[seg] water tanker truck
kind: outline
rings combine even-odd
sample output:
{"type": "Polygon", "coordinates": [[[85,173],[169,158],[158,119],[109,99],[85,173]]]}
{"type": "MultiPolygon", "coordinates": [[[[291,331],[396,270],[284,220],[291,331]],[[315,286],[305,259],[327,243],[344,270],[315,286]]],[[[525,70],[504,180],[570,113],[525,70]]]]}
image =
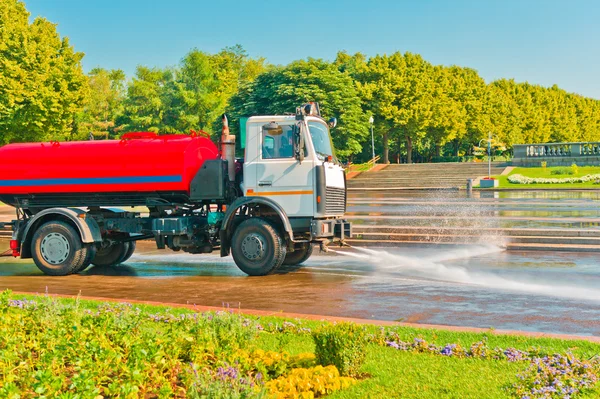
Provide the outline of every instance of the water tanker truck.
{"type": "Polygon", "coordinates": [[[252,116],[245,125],[245,153],[243,159],[235,159],[235,136],[230,134],[225,115],[222,135],[218,146],[203,132],[186,135],[159,135],[149,132],[124,134],[120,140],[10,144],[0,147],[0,200],[16,209],[16,219],[9,223],[13,231],[10,247],[13,256],[33,259],[38,268],[48,275],[66,275],[83,271],[91,264],[100,267],[114,266],[125,261],[133,254],[138,240],[154,240],[158,248],[200,254],[219,250],[221,256],[232,255],[237,266],[248,275],[259,276],[274,272],[282,265],[298,265],[309,258],[315,244],[325,247],[330,242],[342,242],[351,235],[351,225],[343,219],[346,207],[346,184],[344,170],[335,157],[329,127],[335,125],[335,119],[324,121],[315,102],[298,107],[295,114],[280,116],[252,116]]]}

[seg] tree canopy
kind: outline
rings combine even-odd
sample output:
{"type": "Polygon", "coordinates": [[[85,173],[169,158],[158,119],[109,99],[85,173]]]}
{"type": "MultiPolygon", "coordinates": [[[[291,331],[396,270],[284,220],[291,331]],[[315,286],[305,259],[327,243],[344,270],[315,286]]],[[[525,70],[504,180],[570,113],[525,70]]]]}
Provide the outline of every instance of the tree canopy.
{"type": "Polygon", "coordinates": [[[345,158],[361,151],[361,142],[365,140],[367,133],[367,119],[361,107],[361,103],[357,88],[349,74],[340,71],[335,65],[319,59],[310,59],[293,62],[285,67],[274,68],[258,76],[257,79],[238,92],[232,99],[228,111],[233,116],[234,126],[240,116],[264,115],[271,115],[295,112],[297,106],[310,101],[315,101],[319,103],[322,115],[326,118],[333,117],[338,118],[338,125],[333,136],[337,154],[345,158]]]}
{"type": "Polygon", "coordinates": [[[56,26],[43,18],[37,18],[30,24],[29,15],[23,3],[16,0],[0,0],[0,143],[15,141],[34,141],[46,139],[72,139],[77,132],[76,116],[82,107],[88,91],[87,82],[80,63],[83,54],[74,51],[67,38],[61,38],[56,31],[56,26]]]}

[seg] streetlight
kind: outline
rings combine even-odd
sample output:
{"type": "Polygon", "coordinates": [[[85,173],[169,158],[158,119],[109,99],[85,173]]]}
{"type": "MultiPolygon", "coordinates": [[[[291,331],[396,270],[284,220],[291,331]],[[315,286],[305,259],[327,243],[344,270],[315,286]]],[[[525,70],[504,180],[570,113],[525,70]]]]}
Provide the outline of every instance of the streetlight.
{"type": "Polygon", "coordinates": [[[375,158],[374,145],[373,126],[374,122],[374,117],[371,115],[369,119],[369,121],[371,128],[372,146],[372,160],[376,159],[375,158]]]}

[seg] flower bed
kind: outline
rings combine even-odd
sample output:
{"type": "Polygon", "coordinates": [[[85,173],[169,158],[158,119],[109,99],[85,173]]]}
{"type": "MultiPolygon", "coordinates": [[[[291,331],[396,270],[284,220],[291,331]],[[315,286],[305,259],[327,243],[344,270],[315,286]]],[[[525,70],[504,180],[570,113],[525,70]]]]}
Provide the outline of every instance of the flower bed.
{"type": "Polygon", "coordinates": [[[542,177],[533,178],[521,175],[522,174],[514,174],[508,176],[508,182],[515,184],[550,184],[573,183],[583,183],[600,180],[600,174],[590,174],[580,177],[558,178],[540,178],[542,177]]]}
{"type": "MultiPolygon", "coordinates": [[[[518,348],[522,340],[515,338],[516,347],[488,346],[488,340],[480,337],[470,345],[473,334],[436,332],[451,338],[447,344],[425,340],[416,330],[308,321],[248,317],[227,311],[203,313],[162,308],[148,310],[129,304],[85,302],[38,297],[34,299],[16,298],[8,292],[0,293],[0,398],[60,397],[189,398],[309,398],[326,396],[339,390],[349,390],[347,397],[389,397],[401,386],[431,384],[418,372],[413,382],[397,362],[402,353],[426,361],[416,363],[418,367],[448,368],[448,374],[459,379],[457,386],[463,387],[470,374],[487,370],[477,376],[482,383],[482,391],[462,391],[467,397],[574,398],[583,393],[596,393],[600,362],[595,358],[584,360],[570,353],[554,354],[538,347],[518,348]],[[396,386],[377,386],[397,373],[402,375],[396,386]],[[508,368],[510,381],[503,383],[499,375],[508,368]],[[493,386],[499,382],[502,393],[492,394],[493,386]],[[258,346],[260,342],[269,342],[268,350],[258,346]],[[470,370],[458,375],[454,367],[470,370]]],[[[450,392],[443,384],[437,392],[429,385],[431,398],[440,397],[440,392],[450,392]]],[[[600,346],[589,344],[588,350],[577,352],[584,355],[600,352],[600,346]]],[[[588,344],[580,342],[575,352],[588,344]]],[[[446,383],[442,376],[440,384],[446,383]]]]}

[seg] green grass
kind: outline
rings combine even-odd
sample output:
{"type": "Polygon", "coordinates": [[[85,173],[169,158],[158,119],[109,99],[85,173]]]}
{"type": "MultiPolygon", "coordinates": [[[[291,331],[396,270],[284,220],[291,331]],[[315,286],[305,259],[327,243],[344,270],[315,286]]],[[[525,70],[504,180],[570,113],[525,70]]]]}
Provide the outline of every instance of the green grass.
{"type": "Polygon", "coordinates": [[[337,392],[329,397],[334,398],[454,398],[458,399],[471,398],[505,398],[510,397],[512,384],[516,381],[515,375],[523,368],[522,364],[499,361],[490,361],[474,359],[463,359],[449,358],[426,354],[418,354],[396,351],[390,353],[390,348],[370,346],[364,370],[373,376],[346,390],[337,392]]]}
{"type": "MultiPolygon", "coordinates": [[[[52,370],[55,374],[42,373],[39,377],[49,385],[62,384],[61,375],[83,384],[76,376],[81,366],[88,375],[87,382],[93,385],[97,381],[106,381],[101,371],[115,369],[114,376],[121,388],[116,387],[114,392],[138,384],[143,388],[139,393],[158,388],[156,380],[172,374],[179,366],[185,369],[190,362],[201,361],[193,359],[194,350],[181,361],[181,348],[193,348],[201,343],[217,344],[217,358],[211,360],[213,366],[220,364],[219,355],[235,361],[236,337],[243,338],[243,327],[233,319],[224,321],[231,323],[232,336],[225,336],[232,347],[222,345],[203,336],[212,326],[209,322],[198,332],[191,334],[189,329],[194,324],[150,322],[147,315],[177,315],[195,313],[185,308],[134,304],[131,309],[140,308],[141,315],[110,312],[90,321],[85,310],[95,312],[103,302],[60,298],[53,299],[38,295],[14,295],[10,298],[34,300],[45,307],[39,310],[10,308],[3,314],[0,299],[0,394],[8,373],[20,368],[35,370],[52,370]],[[5,363],[3,359],[11,359],[13,365],[5,363]]],[[[503,360],[446,357],[430,353],[405,352],[372,343],[367,346],[365,363],[360,371],[365,375],[356,385],[330,395],[331,398],[504,398],[513,396],[513,384],[518,381],[516,375],[527,367],[528,362],[510,362],[503,360]]],[[[555,339],[518,336],[422,329],[407,327],[385,327],[384,331],[394,331],[399,340],[410,342],[419,337],[431,344],[443,345],[453,343],[469,348],[471,344],[486,339],[488,347],[514,348],[524,350],[536,348],[543,353],[571,353],[586,359],[600,353],[600,344],[582,340],[571,341],[555,339]]],[[[241,316],[259,322],[266,330],[252,339],[239,342],[242,349],[258,348],[266,351],[287,352],[291,355],[315,352],[315,346],[308,330],[318,329],[325,322],[274,317],[241,316]],[[279,331],[285,321],[293,323],[292,327],[279,331]]],[[[380,326],[366,325],[367,332],[376,335],[383,330],[380,326]]],[[[587,397],[597,397],[600,393],[597,389],[587,397]]],[[[180,384],[191,378],[188,374],[180,384]]],[[[127,397],[142,397],[135,393],[127,397]]],[[[36,395],[21,395],[24,399],[36,395]]]]}
{"type": "Polygon", "coordinates": [[[356,164],[352,164],[349,169],[348,171],[351,172],[362,172],[369,171],[374,166],[373,163],[366,162],[368,163],[356,164]]]}
{"type": "Polygon", "coordinates": [[[516,174],[520,174],[527,177],[538,178],[558,178],[581,177],[590,174],[600,174],[600,167],[596,166],[582,166],[578,168],[578,173],[570,175],[556,175],[550,174],[552,170],[568,168],[570,167],[546,167],[548,168],[534,167],[529,168],[521,167],[514,168],[508,175],[498,175],[493,177],[499,180],[499,188],[513,188],[520,189],[524,188],[547,189],[571,189],[588,188],[600,189],[600,185],[596,184],[592,181],[584,183],[571,183],[549,184],[513,184],[508,181],[508,176],[516,174]]]}

